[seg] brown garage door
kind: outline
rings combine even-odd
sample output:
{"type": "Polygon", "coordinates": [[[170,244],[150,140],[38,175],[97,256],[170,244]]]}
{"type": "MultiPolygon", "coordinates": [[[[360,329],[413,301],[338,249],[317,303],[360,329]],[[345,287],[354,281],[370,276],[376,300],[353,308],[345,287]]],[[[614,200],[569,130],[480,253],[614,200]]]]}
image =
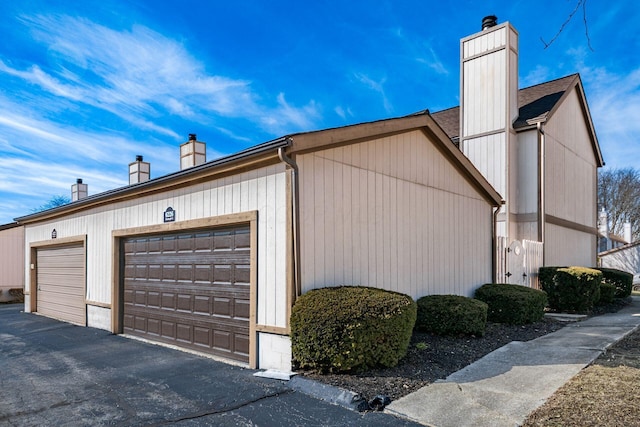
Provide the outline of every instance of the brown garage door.
{"type": "Polygon", "coordinates": [[[83,244],[74,244],[76,245],[37,249],[37,274],[36,311],[46,316],[62,320],[86,327],[85,282],[85,253],[83,244]]]}
{"type": "Polygon", "coordinates": [[[197,232],[130,238],[123,240],[124,286],[123,328],[125,333],[202,351],[245,362],[249,361],[250,242],[250,231],[248,226],[197,232]]]}

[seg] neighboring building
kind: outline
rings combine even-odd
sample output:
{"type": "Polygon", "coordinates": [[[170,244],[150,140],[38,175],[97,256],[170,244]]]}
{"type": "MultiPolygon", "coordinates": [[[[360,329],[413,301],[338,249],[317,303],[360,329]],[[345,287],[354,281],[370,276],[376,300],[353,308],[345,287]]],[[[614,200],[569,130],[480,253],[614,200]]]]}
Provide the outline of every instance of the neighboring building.
{"type": "MultiPolygon", "coordinates": [[[[311,289],[342,284],[370,286],[401,292],[416,297],[437,293],[471,295],[477,287],[492,280],[493,212],[502,199],[427,113],[285,137],[224,158],[186,168],[180,172],[92,196],[86,196],[67,205],[17,219],[25,227],[27,284],[24,309],[77,324],[90,326],[202,351],[262,368],[290,369],[289,313],[296,296],[311,289]]],[[[77,182],[71,191],[88,194],[86,184],[77,182]]],[[[190,144],[203,144],[193,137],[181,149],[190,144]]]]}
{"type": "Polygon", "coordinates": [[[598,224],[598,251],[599,253],[624,246],[625,245],[631,243],[632,238],[631,225],[628,221],[623,224],[623,231],[624,235],[620,236],[610,232],[609,226],[608,215],[603,207],[599,213],[598,224]]]}
{"type": "Polygon", "coordinates": [[[601,267],[614,268],[628,272],[636,275],[640,273],[640,241],[638,241],[599,253],[599,264],[601,267]]]}
{"type": "MultiPolygon", "coordinates": [[[[604,164],[580,78],[577,74],[523,89],[518,90],[518,32],[508,23],[497,25],[494,17],[486,17],[482,31],[461,40],[461,106],[436,113],[432,116],[503,197],[506,202],[498,215],[498,235],[504,238],[505,248],[517,248],[522,244],[543,249],[543,257],[533,271],[540,265],[572,265],[595,266],[597,250],[597,168],[604,164]]],[[[522,283],[522,273],[504,279],[513,283],[522,283]]],[[[506,263],[513,252],[504,251],[502,262],[506,263]]],[[[503,270],[509,275],[509,265],[503,270]]]]}
{"type": "Polygon", "coordinates": [[[24,227],[16,223],[8,223],[10,224],[0,225],[0,302],[8,302],[16,300],[16,296],[8,292],[13,289],[22,290],[24,286],[24,227]]]}

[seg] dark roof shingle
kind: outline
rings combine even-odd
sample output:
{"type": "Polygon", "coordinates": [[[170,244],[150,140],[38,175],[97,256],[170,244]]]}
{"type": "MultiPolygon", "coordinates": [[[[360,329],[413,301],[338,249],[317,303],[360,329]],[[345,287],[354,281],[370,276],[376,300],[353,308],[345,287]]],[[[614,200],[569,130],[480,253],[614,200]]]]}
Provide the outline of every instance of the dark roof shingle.
{"type": "MultiPolygon", "coordinates": [[[[518,100],[519,114],[513,125],[515,129],[527,126],[527,121],[532,119],[545,117],[554,107],[564,94],[573,84],[578,77],[577,73],[568,76],[518,90],[518,100]]],[[[459,105],[448,109],[433,113],[432,116],[452,140],[456,141],[459,136],[460,120],[460,112],[459,105]]]]}

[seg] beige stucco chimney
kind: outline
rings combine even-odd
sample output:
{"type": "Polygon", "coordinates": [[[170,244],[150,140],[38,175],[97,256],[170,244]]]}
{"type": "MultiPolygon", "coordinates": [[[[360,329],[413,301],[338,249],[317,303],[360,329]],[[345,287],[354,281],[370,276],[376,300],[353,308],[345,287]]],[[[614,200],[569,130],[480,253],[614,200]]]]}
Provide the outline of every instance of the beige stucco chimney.
{"type": "Polygon", "coordinates": [[[498,216],[497,232],[499,236],[507,236],[509,228],[508,218],[510,194],[509,181],[509,159],[511,148],[515,143],[516,135],[512,125],[518,115],[518,33],[509,23],[497,24],[497,18],[492,15],[482,19],[482,31],[462,39],[460,43],[461,68],[460,121],[460,147],[463,152],[506,201],[498,216]]]}
{"type": "Polygon", "coordinates": [[[129,185],[145,182],[150,179],[150,163],[143,161],[143,155],[136,155],[136,161],[129,164],[129,185]]]}
{"type": "Polygon", "coordinates": [[[82,178],[77,178],[76,183],[71,186],[71,196],[72,202],[80,200],[88,196],[88,185],[83,183],[82,178]]]}
{"type": "Polygon", "coordinates": [[[180,146],[180,169],[182,170],[202,164],[206,162],[206,144],[197,140],[196,134],[189,134],[189,140],[180,146]]]}

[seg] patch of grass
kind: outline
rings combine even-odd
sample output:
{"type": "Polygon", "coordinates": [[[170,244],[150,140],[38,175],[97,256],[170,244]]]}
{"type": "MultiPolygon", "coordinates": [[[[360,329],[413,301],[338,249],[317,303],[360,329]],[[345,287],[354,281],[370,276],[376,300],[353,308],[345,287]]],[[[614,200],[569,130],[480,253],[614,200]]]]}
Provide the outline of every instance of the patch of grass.
{"type": "Polygon", "coordinates": [[[419,342],[415,344],[416,349],[420,350],[421,351],[425,350],[429,347],[427,343],[423,342],[419,342]]]}
{"type": "Polygon", "coordinates": [[[637,425],[640,414],[640,408],[637,401],[637,385],[640,381],[640,369],[623,366],[614,368],[596,365],[591,365],[581,372],[568,383],[563,386],[542,406],[529,415],[522,427],[555,426],[579,426],[586,427],[591,426],[606,427],[637,425]]]}
{"type": "Polygon", "coordinates": [[[586,368],[561,388],[543,405],[530,414],[522,427],[557,426],[592,426],[605,427],[638,425],[640,417],[640,407],[637,402],[638,396],[637,388],[640,383],[640,329],[611,347],[590,366],[586,368]]]}

